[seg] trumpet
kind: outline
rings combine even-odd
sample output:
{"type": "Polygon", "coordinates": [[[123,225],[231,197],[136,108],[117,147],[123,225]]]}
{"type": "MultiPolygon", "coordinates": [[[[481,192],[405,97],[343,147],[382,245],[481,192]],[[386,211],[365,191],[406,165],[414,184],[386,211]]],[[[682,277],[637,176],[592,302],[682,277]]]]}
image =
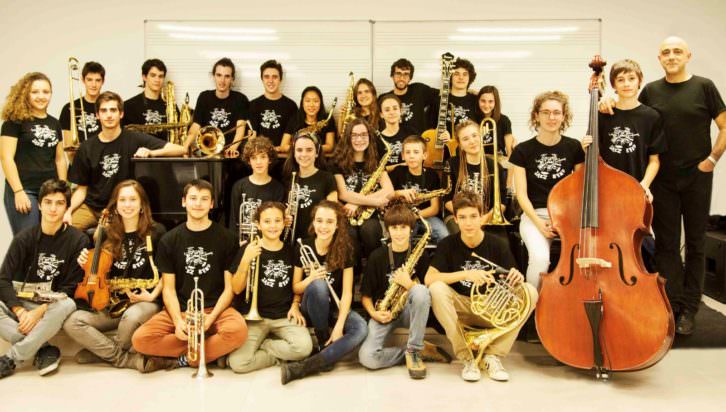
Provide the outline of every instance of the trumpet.
{"type": "Polygon", "coordinates": [[[496,122],[490,117],[485,117],[480,124],[480,134],[482,141],[482,149],[480,153],[482,164],[485,160],[483,138],[490,133],[493,135],[493,159],[494,169],[492,173],[493,179],[493,200],[492,207],[493,213],[490,221],[485,224],[488,226],[499,226],[512,225],[507,220],[502,213],[502,205],[500,191],[498,154],[497,131],[496,122]]]}
{"type": "MultiPolygon", "coordinates": [[[[300,252],[301,256],[300,259],[304,269],[307,273],[309,277],[314,270],[325,266],[320,264],[316,254],[310,246],[303,244],[302,240],[298,237],[297,241],[300,247],[300,252]]],[[[326,275],[325,283],[328,287],[330,294],[338,308],[340,308],[340,300],[326,275]]]]}
{"type": "MultiPolygon", "coordinates": [[[[245,300],[249,303],[251,297],[251,302],[250,309],[247,315],[244,316],[245,319],[254,321],[258,320],[262,320],[262,318],[258,311],[258,295],[259,269],[260,261],[259,257],[255,257],[251,263],[248,273],[245,294],[245,300]]],[[[256,235],[252,241],[260,240],[256,235]]]]}
{"type": "Polygon", "coordinates": [[[84,142],[88,136],[83,96],[81,95],[80,84],[81,79],[78,59],[74,57],[69,57],[68,61],[69,83],[69,94],[70,102],[69,106],[70,112],[70,144],[68,147],[64,147],[64,151],[71,152],[77,151],[80,145],[76,117],[74,85],[74,81],[78,82],[78,89],[81,117],[82,129],[84,134],[83,138],[84,142]]]}
{"type": "Polygon", "coordinates": [[[246,194],[242,192],[242,197],[240,205],[238,218],[239,226],[239,235],[240,247],[246,242],[250,242],[257,232],[257,228],[252,221],[252,217],[251,208],[246,206],[246,194]]]}
{"type": "Polygon", "coordinates": [[[198,276],[194,276],[194,280],[195,286],[191,293],[190,297],[187,304],[186,319],[188,342],[188,346],[187,359],[191,362],[198,362],[198,369],[191,377],[199,379],[213,377],[213,374],[207,370],[206,364],[205,347],[205,334],[204,325],[205,321],[204,304],[204,295],[202,290],[198,288],[198,276]]]}

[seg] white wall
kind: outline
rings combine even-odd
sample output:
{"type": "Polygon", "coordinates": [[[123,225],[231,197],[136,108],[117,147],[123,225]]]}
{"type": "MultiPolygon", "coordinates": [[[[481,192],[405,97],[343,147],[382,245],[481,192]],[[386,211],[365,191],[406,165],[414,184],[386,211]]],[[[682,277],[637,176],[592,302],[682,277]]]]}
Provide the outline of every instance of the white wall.
{"type": "MultiPolygon", "coordinates": [[[[525,19],[602,18],[602,53],[609,62],[628,57],[639,60],[648,82],[661,77],[662,71],[656,59],[658,44],[667,35],[676,34],[689,41],[693,54],[691,72],[714,79],[722,94],[726,95],[726,57],[723,53],[723,42],[726,37],[726,2],[718,0],[662,0],[655,2],[612,0],[608,2],[589,0],[522,0],[514,2],[483,2],[479,0],[449,1],[423,0],[404,2],[370,0],[366,2],[316,1],[257,1],[221,0],[202,2],[195,0],[177,0],[173,2],[153,2],[138,0],[107,2],[84,0],[62,2],[51,0],[0,0],[0,96],[4,97],[12,84],[27,71],[44,71],[54,83],[56,93],[49,110],[56,115],[67,100],[66,60],[71,54],[82,60],[97,60],[107,68],[107,80],[104,88],[128,96],[138,93],[140,66],[144,58],[144,19],[176,19],[183,20],[206,19],[333,19],[337,20],[356,19],[390,20],[525,19]]],[[[726,214],[726,189],[715,183],[712,213],[726,214]]],[[[11,237],[4,209],[0,211],[0,256],[4,256],[11,237]]],[[[715,181],[722,181],[725,173],[723,164],[717,170],[715,181]]],[[[574,79],[585,87],[586,79],[574,79]]],[[[584,62],[593,56],[583,56],[584,62]]]]}

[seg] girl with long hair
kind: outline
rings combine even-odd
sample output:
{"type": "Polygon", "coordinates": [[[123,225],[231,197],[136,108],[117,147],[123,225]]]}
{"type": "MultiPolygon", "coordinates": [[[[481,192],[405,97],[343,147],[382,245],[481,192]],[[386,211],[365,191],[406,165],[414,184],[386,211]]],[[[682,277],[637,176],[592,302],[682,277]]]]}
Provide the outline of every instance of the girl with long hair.
{"type": "Polygon", "coordinates": [[[409,128],[401,124],[401,110],[402,104],[400,99],[395,94],[387,94],[382,97],[380,101],[380,107],[385,126],[380,133],[381,138],[387,142],[391,150],[391,154],[388,160],[388,165],[387,170],[390,172],[396,164],[403,164],[402,154],[403,140],[410,135],[414,134],[409,128]]]}
{"type": "Polygon", "coordinates": [[[354,112],[357,117],[365,119],[375,130],[379,130],[382,128],[379,105],[377,101],[378,97],[376,89],[373,83],[369,80],[365,78],[360,78],[356,83],[354,87],[354,101],[355,103],[354,112]]]}
{"type": "Polygon", "coordinates": [[[295,265],[293,280],[293,290],[295,294],[302,294],[301,310],[314,329],[319,352],[303,361],[294,362],[283,365],[281,378],[283,384],[313,374],[331,369],[337,361],[356,349],[367,335],[366,323],[360,315],[350,310],[353,297],[353,249],[347,229],[347,219],[342,208],[338,203],[323,199],[313,210],[313,223],[309,231],[311,237],[302,241],[303,245],[309,246],[321,266],[314,268],[305,268],[299,256],[295,265]],[[339,307],[336,307],[335,299],[331,297],[331,288],[339,299],[339,307]],[[309,274],[303,278],[304,268],[309,274]]]}
{"type": "Polygon", "coordinates": [[[67,166],[63,150],[62,129],[58,120],[47,112],[52,93],[51,81],[44,73],[32,72],[25,75],[12,86],[3,108],[1,117],[3,122],[0,132],[0,160],[5,177],[4,206],[14,235],[23,229],[38,224],[40,217],[38,206],[38,195],[41,184],[49,179],[67,180],[67,166]]]}
{"type": "Polygon", "coordinates": [[[288,123],[287,128],[284,133],[280,147],[282,152],[289,151],[291,141],[298,131],[311,127],[315,127],[314,135],[321,144],[323,154],[329,155],[333,150],[335,142],[335,136],[337,132],[335,122],[332,118],[326,125],[319,130],[317,130],[316,124],[325,120],[328,116],[328,112],[326,112],[322,93],[318,87],[314,86],[308,86],[303,90],[298,111],[292,121],[288,123]]]}

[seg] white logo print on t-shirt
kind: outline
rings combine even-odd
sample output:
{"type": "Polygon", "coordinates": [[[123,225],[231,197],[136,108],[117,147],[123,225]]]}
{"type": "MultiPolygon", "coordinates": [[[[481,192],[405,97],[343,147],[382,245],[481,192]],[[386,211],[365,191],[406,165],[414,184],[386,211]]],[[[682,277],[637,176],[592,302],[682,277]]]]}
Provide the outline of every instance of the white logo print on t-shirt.
{"type": "Polygon", "coordinates": [[[315,189],[310,189],[308,185],[304,185],[299,187],[297,194],[299,208],[308,208],[312,203],[311,194],[318,191],[315,189]]]}
{"type": "MultiPolygon", "coordinates": [[[[85,117],[86,133],[96,133],[99,129],[99,124],[97,119],[94,113],[85,113],[85,117]]],[[[81,118],[79,114],[77,124],[77,128],[80,133],[83,133],[84,130],[81,118]]]]}
{"type": "Polygon", "coordinates": [[[453,112],[455,119],[455,123],[458,124],[469,118],[468,114],[470,110],[462,106],[454,106],[453,108],[453,112]]]}
{"type": "Polygon", "coordinates": [[[48,125],[41,125],[35,124],[31,129],[33,136],[32,143],[36,146],[41,148],[46,146],[46,144],[48,148],[57,146],[58,141],[56,138],[56,131],[51,129],[48,125]]]}
{"type": "Polygon", "coordinates": [[[203,247],[193,247],[189,246],[184,253],[185,259],[185,272],[191,276],[200,276],[207,273],[211,269],[211,265],[208,261],[208,256],[213,255],[213,252],[206,252],[203,247]]]}
{"type": "Polygon", "coordinates": [[[161,124],[163,119],[161,114],[157,111],[155,110],[147,109],[143,114],[143,116],[145,120],[145,124],[161,124]]]}
{"type": "Polygon", "coordinates": [[[537,171],[533,172],[536,177],[543,180],[560,178],[565,174],[565,170],[562,167],[562,163],[567,159],[563,158],[558,158],[557,154],[551,153],[553,154],[542,153],[537,161],[537,171]]]}
{"type": "Polygon", "coordinates": [[[100,163],[102,167],[102,175],[107,178],[114,176],[118,172],[119,168],[119,163],[121,155],[117,153],[114,153],[109,155],[104,155],[100,163]]]}
{"type": "Polygon", "coordinates": [[[224,108],[216,108],[211,111],[210,116],[210,120],[209,124],[214,127],[221,128],[225,128],[230,125],[229,117],[231,114],[231,112],[227,112],[224,108]]]}
{"type": "Polygon", "coordinates": [[[43,280],[48,281],[53,280],[59,273],[58,269],[64,262],[64,260],[59,260],[55,254],[47,254],[42,252],[38,254],[37,269],[36,273],[37,277],[43,280]]]}
{"type": "Polygon", "coordinates": [[[412,110],[413,104],[414,103],[402,103],[401,110],[401,117],[403,122],[407,122],[411,120],[412,119],[414,114],[412,110]]]}
{"type": "Polygon", "coordinates": [[[403,142],[399,141],[394,142],[396,143],[390,144],[390,155],[388,163],[391,164],[400,162],[399,158],[402,151],[402,143],[403,142]]]}
{"type": "Polygon", "coordinates": [[[609,134],[611,141],[609,148],[613,153],[621,154],[625,149],[625,153],[632,153],[636,150],[635,137],[639,137],[639,133],[633,133],[628,126],[623,128],[616,126],[609,134]]]}
{"type": "Polygon", "coordinates": [[[127,256],[127,252],[126,248],[122,249],[121,259],[114,260],[113,265],[116,268],[120,270],[125,270],[127,266],[129,261],[131,261],[131,269],[136,270],[143,266],[146,262],[144,254],[146,253],[146,248],[145,244],[144,244],[137,247],[134,252],[133,256],[129,259],[127,256]]]}
{"type": "Polygon", "coordinates": [[[277,287],[281,288],[287,286],[290,281],[289,270],[291,269],[291,265],[286,264],[281,260],[268,260],[263,267],[263,274],[260,281],[267,287],[277,287]]]}
{"type": "MultiPolygon", "coordinates": [[[[461,270],[465,271],[476,270],[492,270],[491,266],[487,264],[480,261],[473,261],[467,260],[461,265],[461,270]]],[[[459,283],[468,288],[472,287],[472,282],[464,279],[459,281],[459,283]]]]}
{"type": "Polygon", "coordinates": [[[262,114],[261,127],[267,129],[276,129],[280,127],[280,123],[277,119],[282,117],[282,115],[278,115],[274,110],[266,109],[262,114]]]}

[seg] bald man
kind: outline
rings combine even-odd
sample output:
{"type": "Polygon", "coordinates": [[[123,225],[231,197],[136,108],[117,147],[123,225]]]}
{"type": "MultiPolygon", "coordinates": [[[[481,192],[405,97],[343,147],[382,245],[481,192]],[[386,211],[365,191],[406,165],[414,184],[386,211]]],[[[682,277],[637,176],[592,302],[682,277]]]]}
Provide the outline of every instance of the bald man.
{"type": "Polygon", "coordinates": [[[695,316],[702,296],[705,267],[704,247],[706,226],[710,208],[713,177],[713,171],[726,148],[726,107],[714,83],[709,79],[691,74],[686,67],[692,56],[687,43],[679,37],[668,37],[660,45],[658,59],[665,72],[665,77],[647,84],[638,98],[641,102],[656,109],[662,115],[668,149],[661,157],[661,168],[651,187],[653,198],[654,214],[653,227],[656,245],[656,261],[658,272],[667,279],[666,290],[676,317],[676,332],[683,335],[692,334],[695,324],[695,316]],[[681,217],[684,225],[686,250],[685,269],[680,255],[681,217]],[[718,124],[719,132],[715,145],[711,145],[710,129],[712,119],[718,124]]]}

